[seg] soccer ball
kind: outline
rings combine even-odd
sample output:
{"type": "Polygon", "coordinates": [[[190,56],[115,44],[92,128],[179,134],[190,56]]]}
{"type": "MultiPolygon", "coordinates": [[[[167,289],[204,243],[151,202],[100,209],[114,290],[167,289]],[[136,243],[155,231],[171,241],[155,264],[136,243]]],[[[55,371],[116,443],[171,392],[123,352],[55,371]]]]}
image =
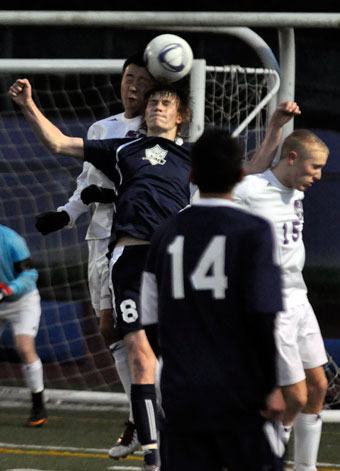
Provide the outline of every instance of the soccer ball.
{"type": "Polygon", "coordinates": [[[191,47],[184,39],[179,36],[171,34],[163,34],[152,39],[146,47],[144,53],[144,59],[146,63],[146,66],[150,73],[156,80],[168,82],[175,82],[181,79],[189,73],[192,67],[193,61],[193,53],[191,47]]]}

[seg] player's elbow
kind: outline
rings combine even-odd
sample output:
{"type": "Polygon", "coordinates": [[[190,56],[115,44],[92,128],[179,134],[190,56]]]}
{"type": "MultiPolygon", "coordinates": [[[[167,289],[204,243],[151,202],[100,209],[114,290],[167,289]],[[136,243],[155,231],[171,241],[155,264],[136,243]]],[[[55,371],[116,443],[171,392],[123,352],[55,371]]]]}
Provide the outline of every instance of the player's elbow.
{"type": "Polygon", "coordinates": [[[49,149],[52,153],[57,154],[61,154],[70,156],[78,158],[83,158],[83,143],[82,139],[69,137],[61,133],[61,134],[57,136],[49,142],[49,149]]]}

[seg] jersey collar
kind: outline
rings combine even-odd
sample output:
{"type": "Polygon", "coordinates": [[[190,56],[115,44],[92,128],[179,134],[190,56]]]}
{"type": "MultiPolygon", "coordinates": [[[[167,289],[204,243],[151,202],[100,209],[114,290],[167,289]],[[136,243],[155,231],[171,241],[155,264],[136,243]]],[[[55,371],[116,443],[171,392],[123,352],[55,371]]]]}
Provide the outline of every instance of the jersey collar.
{"type": "Polygon", "coordinates": [[[239,206],[234,202],[233,201],[220,198],[199,198],[198,200],[192,203],[192,206],[209,206],[213,207],[220,206],[224,206],[234,208],[239,208],[239,206]]]}

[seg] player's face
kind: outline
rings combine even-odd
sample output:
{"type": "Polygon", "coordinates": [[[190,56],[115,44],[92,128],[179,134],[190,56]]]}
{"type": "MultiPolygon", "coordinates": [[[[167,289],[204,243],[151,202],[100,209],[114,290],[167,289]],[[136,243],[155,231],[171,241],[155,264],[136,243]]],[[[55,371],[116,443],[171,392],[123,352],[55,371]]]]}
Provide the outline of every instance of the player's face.
{"type": "Polygon", "coordinates": [[[132,118],[141,114],[143,114],[145,105],[145,95],[154,84],[154,80],[145,68],[130,63],[125,70],[121,82],[121,96],[125,112],[125,116],[128,118],[132,118]]]}
{"type": "Polygon", "coordinates": [[[177,95],[157,92],[149,97],[146,108],[145,114],[145,118],[149,135],[153,135],[166,134],[168,138],[175,138],[176,136],[178,126],[183,120],[179,112],[179,101],[177,95]]]}
{"type": "Polygon", "coordinates": [[[294,163],[294,170],[292,176],[292,187],[301,191],[305,191],[315,183],[315,182],[320,180],[322,175],[322,170],[326,163],[328,158],[328,154],[318,148],[313,150],[309,150],[307,156],[299,155],[294,163]]]}

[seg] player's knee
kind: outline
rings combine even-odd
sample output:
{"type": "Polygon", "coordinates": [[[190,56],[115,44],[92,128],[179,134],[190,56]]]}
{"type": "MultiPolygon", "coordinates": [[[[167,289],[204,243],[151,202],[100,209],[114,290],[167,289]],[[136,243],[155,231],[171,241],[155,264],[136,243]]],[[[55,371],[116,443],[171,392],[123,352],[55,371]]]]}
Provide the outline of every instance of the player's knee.
{"type": "Polygon", "coordinates": [[[30,336],[26,335],[20,335],[16,336],[15,341],[16,347],[21,359],[25,363],[30,363],[36,359],[37,355],[34,342],[34,338],[30,336]]]}
{"type": "Polygon", "coordinates": [[[285,396],[286,407],[288,411],[290,411],[296,414],[302,410],[303,410],[307,403],[308,398],[307,393],[308,392],[303,390],[299,390],[297,391],[291,392],[289,395],[285,396]]]}
{"type": "Polygon", "coordinates": [[[35,348],[33,346],[26,343],[18,343],[17,346],[17,350],[20,357],[23,362],[23,363],[27,364],[32,363],[38,358],[35,348]]]}
{"type": "Polygon", "coordinates": [[[312,399],[314,399],[314,398],[319,401],[323,401],[326,395],[328,386],[328,382],[326,377],[325,375],[321,375],[316,379],[318,380],[312,381],[307,383],[308,393],[308,397],[312,399]]]}

